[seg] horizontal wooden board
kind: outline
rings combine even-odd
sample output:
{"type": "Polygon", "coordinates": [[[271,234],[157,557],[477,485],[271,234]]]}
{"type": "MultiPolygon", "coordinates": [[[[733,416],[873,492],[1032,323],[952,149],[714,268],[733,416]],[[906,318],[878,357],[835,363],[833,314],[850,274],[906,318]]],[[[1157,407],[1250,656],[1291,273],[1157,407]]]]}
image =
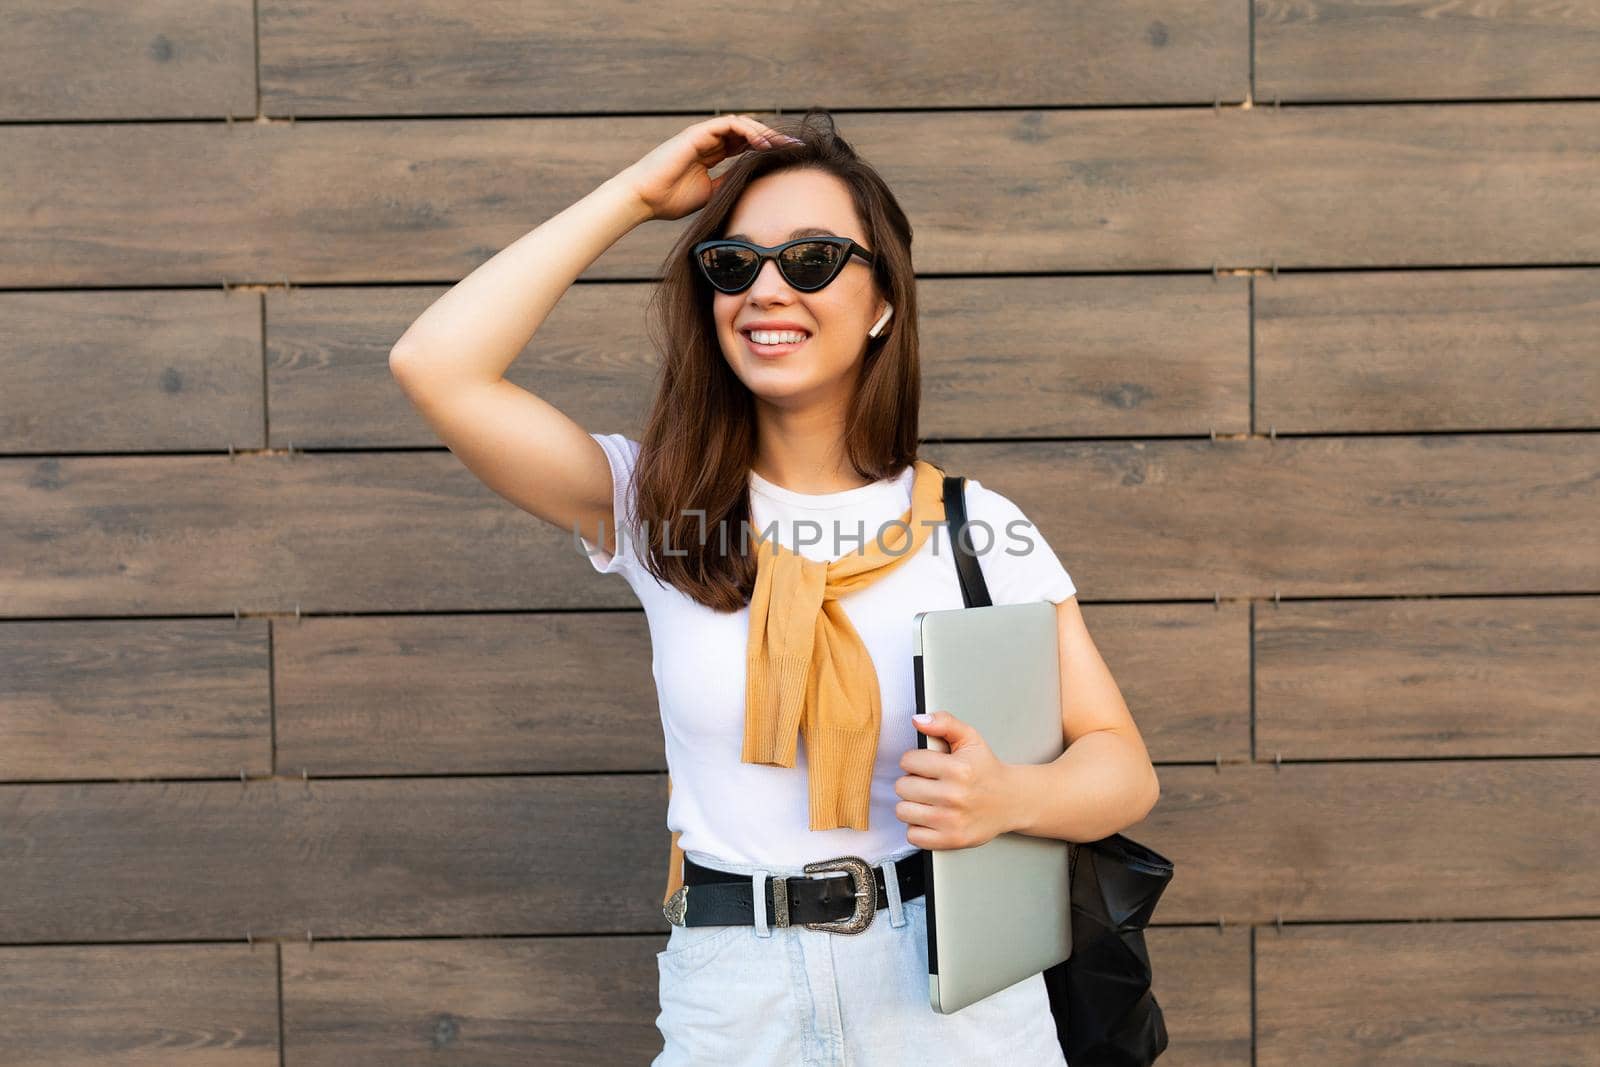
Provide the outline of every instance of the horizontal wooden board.
{"type": "Polygon", "coordinates": [[[127,942],[183,939],[312,938],[640,932],[668,930],[659,906],[667,856],[665,774],[581,776],[456,777],[75,784],[23,784],[0,787],[0,855],[6,867],[6,894],[0,912],[0,943],[29,944],[69,941],[127,942]]]}
{"type": "MultiPolygon", "coordinates": [[[[0,855],[26,853],[27,863],[10,863],[0,942],[131,941],[260,937],[313,938],[665,932],[659,906],[666,851],[664,774],[585,776],[449,777],[201,782],[7,785],[1,790],[0,855]]],[[[1153,813],[1124,832],[1173,860],[1176,872],[1157,915],[1160,923],[1244,923],[1449,918],[1542,918],[1594,913],[1600,903],[1600,847],[1588,815],[1600,802],[1600,762],[1593,758],[1164,766],[1159,771],[1163,796],[1153,813]]]]}
{"type": "Polygon", "coordinates": [[[0,1032],[6,1040],[0,1056],[7,1064],[94,1067],[112,1063],[134,1067],[276,1067],[280,1062],[277,946],[237,944],[0,947],[0,1032]]]}
{"type": "Polygon", "coordinates": [[[271,664],[267,622],[258,618],[235,621],[163,619],[159,620],[18,621],[0,625],[0,780],[23,780],[264,775],[272,772],[271,664]]]}
{"type": "Polygon", "coordinates": [[[620,577],[596,575],[576,536],[504,502],[446,452],[421,454],[255,454],[236,457],[196,456],[0,460],[0,535],[18,547],[0,559],[0,609],[9,614],[100,614],[282,612],[320,613],[358,608],[445,611],[546,607],[634,607],[639,602],[620,577]]]}
{"type": "Polygon", "coordinates": [[[1256,1014],[1258,1067],[1374,1067],[1461,1064],[1596,1064],[1594,989],[1600,988],[1600,923],[1590,918],[1564,921],[1298,926],[1260,930],[1256,936],[1256,1014]]]}
{"type": "Polygon", "coordinates": [[[295,1067],[375,1067],[450,1057],[473,1065],[646,1064],[661,1049],[663,1041],[653,1022],[658,1009],[655,953],[666,944],[663,935],[329,942],[283,945],[283,1012],[287,1061],[295,1067]]]}
{"type": "Polygon", "coordinates": [[[1549,4],[1516,0],[1510,3],[1441,5],[1418,0],[1374,4],[1353,0],[1320,0],[1315,4],[1273,0],[1254,0],[1252,27],[1254,46],[1253,82],[1256,100],[1444,100],[1568,96],[1593,98],[1600,89],[1600,6],[1592,2],[1549,4]]]}
{"type": "Polygon", "coordinates": [[[1012,498],[1062,559],[1085,600],[1305,596],[1592,591],[1600,587],[1600,438],[1586,434],[1493,435],[1122,442],[1015,442],[928,446],[928,457],[1012,498]]]}
{"type": "Polygon", "coordinates": [[[1278,432],[1368,432],[1594,428],[1600,421],[1600,269],[1532,269],[1285,274],[1255,279],[1254,309],[1255,428],[1278,432]]]}
{"type": "Polygon", "coordinates": [[[277,754],[280,768],[289,774],[377,774],[653,771],[666,769],[647,624],[642,611],[524,615],[317,618],[276,623],[274,653],[277,754]]]}
{"type": "MultiPolygon", "coordinates": [[[[931,445],[923,457],[1012,498],[1062,560],[1086,600],[1286,596],[1588,592],[1600,587],[1600,438],[1587,434],[1488,435],[1127,442],[1022,442],[931,445]]],[[[576,536],[505,503],[448,453],[421,453],[0,459],[0,538],[17,547],[0,562],[3,611],[17,615],[171,613],[232,615],[233,611],[394,612],[630,606],[638,603],[625,581],[595,574],[576,536]]]]}
{"type": "MultiPolygon", "coordinates": [[[[648,628],[640,611],[592,613],[306,617],[299,620],[123,620],[14,622],[0,630],[0,781],[250,776],[547,773],[666,770],[648,628]]],[[[1210,605],[1088,606],[1084,613],[1156,760],[1249,758],[1247,606],[1231,602],[1217,610],[1210,605]]]]}
{"type": "MultiPolygon", "coordinates": [[[[276,623],[274,649],[277,760],[282,774],[365,774],[641,771],[666,769],[648,629],[642,612],[388,618],[338,617],[276,623]]],[[[1088,625],[1137,719],[1153,758],[1160,760],[1244,759],[1250,757],[1248,606],[1228,605],[1090,605],[1083,609],[1088,625]]]]}
{"type": "MultiPolygon", "coordinates": [[[[1100,277],[918,279],[922,391],[919,431],[925,438],[1237,433],[1249,430],[1249,299],[1247,279],[1198,277],[1100,277]]],[[[395,341],[444,289],[294,289],[266,294],[271,442],[312,447],[436,446],[438,438],[393,381],[387,358],[395,341]]],[[[507,378],[550,402],[585,427],[643,425],[658,364],[643,313],[650,286],[586,282],[570,288],[507,372],[507,378]]]]}
{"type": "Polygon", "coordinates": [[[1518,755],[1600,755],[1600,720],[1593,695],[1600,690],[1600,660],[1590,658],[1600,643],[1600,598],[1589,596],[1405,601],[1310,602],[1258,607],[1255,617],[1256,747],[1261,758],[1322,759],[1518,755]]]}
{"type": "Polygon", "coordinates": [[[1248,9],[1239,4],[1187,4],[1166,0],[1093,0],[1065,5],[1036,0],[999,6],[951,6],[932,19],[918,0],[874,0],[859,4],[800,7],[773,3],[681,2],[653,7],[612,0],[587,5],[581,19],[559,0],[463,7],[443,0],[410,3],[403,19],[378,0],[347,1],[332,9],[280,0],[261,0],[261,106],[271,115],[410,114],[750,110],[753,106],[801,110],[814,102],[820,85],[834,110],[1173,102],[1244,98],[1249,88],[1248,9]],[[715,26],[715,33],[691,33],[694,26],[715,26]]]}
{"type": "MultiPolygon", "coordinates": [[[[457,1054],[476,1064],[644,1063],[660,1049],[662,1039],[651,1023],[656,1012],[656,972],[651,953],[665,943],[657,938],[613,937],[364,942],[283,945],[285,1042],[297,1067],[378,1067],[427,1055],[457,1054]]],[[[1250,968],[1248,930],[1231,927],[1225,930],[1156,928],[1147,937],[1156,978],[1153,984],[1173,1034],[1172,1054],[1194,1064],[1235,1065],[1250,1047],[1250,968]]],[[[888,921],[881,910],[874,922],[888,921]]]]}
{"type": "Polygon", "coordinates": [[[1168,1060],[1196,1067],[1237,1067],[1250,1061],[1252,1042],[1252,974],[1250,930],[1244,926],[1204,927],[1177,927],[1155,924],[1146,931],[1145,940],[1151,966],[1151,990],[1161,1008],[1169,1036],[1168,1060]]]}
{"type": "MultiPolygon", "coordinates": [[[[840,130],[877,167],[917,227],[917,269],[924,273],[1037,273],[1073,270],[1207,270],[1220,267],[1346,267],[1593,263],[1600,253],[1600,103],[1185,109],[867,112],[841,119],[840,130]]],[[[686,127],[683,116],[343,121],[231,124],[24,125],[0,128],[0,286],[217,285],[226,282],[445,281],[459,278],[686,127]]],[[[641,225],[619,240],[584,273],[587,278],[653,278],[687,221],[641,225]]]]}
{"type": "MultiPolygon", "coordinates": [[[[0,310],[16,325],[3,348],[16,373],[0,400],[0,446],[13,453],[192,450],[261,447],[267,424],[273,448],[426,447],[438,439],[391,378],[387,356],[396,338],[443,292],[443,288],[278,289],[265,294],[184,292],[0,293],[0,310]],[[265,299],[266,385],[261,382],[261,299],[265,299]],[[71,373],[79,388],[61,389],[62,373],[71,373]]],[[[1590,428],[1600,401],[1591,343],[1600,310],[1596,272],[1578,269],[1282,275],[1257,282],[1254,299],[1255,426],[1279,433],[1590,428]]],[[[922,433],[927,437],[1142,436],[1246,432],[1250,427],[1250,295],[1243,277],[927,278],[919,282],[923,371],[922,433]]],[[[644,315],[648,284],[575,284],[507,374],[585,426],[640,425],[646,412],[657,366],[644,315]]]]}
{"type": "Polygon", "coordinates": [[[1405,919],[1550,918],[1600,913],[1600,836],[1594,835],[1592,812],[1600,807],[1600,759],[1533,759],[1257,764],[1158,767],[1162,798],[1146,820],[1122,832],[1173,860],[1174,875],[1155,916],[1162,923],[1252,923],[1405,919]]]}
{"type": "Polygon", "coordinates": [[[6,387],[0,391],[0,450],[10,454],[128,451],[181,451],[263,447],[266,441],[262,378],[260,294],[216,291],[129,291],[0,293],[0,319],[6,326],[0,348],[6,368],[6,387]]]}
{"type": "MultiPolygon", "coordinates": [[[[1235,601],[1218,604],[1083,604],[1084,621],[1134,717],[1151,758],[1158,762],[1250,758],[1250,688],[1249,605],[1235,601]]],[[[1070,545],[1056,549],[1063,556],[1073,551],[1070,545]]]]}
{"type": "Polygon", "coordinates": [[[185,0],[181,3],[128,3],[123,0],[75,0],[70,5],[44,0],[14,0],[0,8],[0,121],[40,121],[251,116],[256,112],[256,17],[251,0],[185,0]]]}

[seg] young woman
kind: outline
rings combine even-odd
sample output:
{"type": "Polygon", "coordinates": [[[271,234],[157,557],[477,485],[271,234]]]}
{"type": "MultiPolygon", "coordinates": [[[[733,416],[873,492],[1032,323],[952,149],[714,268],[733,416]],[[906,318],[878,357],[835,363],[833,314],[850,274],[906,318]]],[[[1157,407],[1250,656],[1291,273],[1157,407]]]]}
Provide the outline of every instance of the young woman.
{"type": "Polygon", "coordinates": [[[1119,690],[1085,629],[1071,577],[1011,500],[968,478],[968,519],[994,604],[1047,600],[1058,605],[1066,754],[1049,766],[1006,765],[973,729],[943,709],[928,724],[915,724],[910,625],[915,612],[963,606],[939,491],[940,469],[918,457],[919,363],[910,224],[882,179],[815,108],[782,134],[746,115],[722,115],[693,124],[477,268],[420,316],[393,348],[391,367],[406,393],[452,451],[486,484],[525,510],[584,538],[596,571],[622,575],[641,600],[650,629],[671,787],[667,821],[673,843],[665,911],[674,925],[659,962],[662,1051],[655,1064],[1063,1064],[1041,975],[945,1016],[929,1007],[921,849],[972,847],[1011,830],[1077,841],[1098,839],[1144,819],[1160,793],[1154,770],[1119,690]],[[547,402],[505,381],[504,372],[579,273],[637,224],[693,214],[651,300],[662,369],[641,438],[587,432],[547,402]],[[917,729],[946,739],[948,751],[918,750],[917,729]]]}

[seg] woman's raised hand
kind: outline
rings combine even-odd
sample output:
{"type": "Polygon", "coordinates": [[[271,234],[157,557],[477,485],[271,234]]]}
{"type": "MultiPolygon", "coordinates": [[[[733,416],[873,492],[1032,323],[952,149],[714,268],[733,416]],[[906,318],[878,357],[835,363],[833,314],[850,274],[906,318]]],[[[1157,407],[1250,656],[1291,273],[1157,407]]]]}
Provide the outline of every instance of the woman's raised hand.
{"type": "Polygon", "coordinates": [[[656,220],[677,220],[705,206],[725,176],[712,179],[708,171],[722,161],[748,149],[774,147],[796,140],[778,133],[746,114],[723,114],[693,124],[655,148],[619,174],[617,179],[632,189],[656,220]]]}

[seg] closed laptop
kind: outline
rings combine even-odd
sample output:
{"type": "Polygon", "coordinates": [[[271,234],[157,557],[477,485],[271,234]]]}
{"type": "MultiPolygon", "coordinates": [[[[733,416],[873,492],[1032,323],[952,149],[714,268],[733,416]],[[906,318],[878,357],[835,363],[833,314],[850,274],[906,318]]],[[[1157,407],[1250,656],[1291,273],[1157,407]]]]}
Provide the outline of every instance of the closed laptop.
{"type": "MultiPolygon", "coordinates": [[[[1008,831],[975,848],[926,850],[925,877],[930,1003],[935,1011],[949,1014],[1065,960],[1071,952],[1069,842],[1008,831]]],[[[998,759],[1008,763],[1048,764],[1064,752],[1056,605],[1038,602],[919,612],[913,620],[917,711],[946,710],[978,731],[998,759]]],[[[945,741],[918,731],[918,747],[948,752],[945,741]]]]}

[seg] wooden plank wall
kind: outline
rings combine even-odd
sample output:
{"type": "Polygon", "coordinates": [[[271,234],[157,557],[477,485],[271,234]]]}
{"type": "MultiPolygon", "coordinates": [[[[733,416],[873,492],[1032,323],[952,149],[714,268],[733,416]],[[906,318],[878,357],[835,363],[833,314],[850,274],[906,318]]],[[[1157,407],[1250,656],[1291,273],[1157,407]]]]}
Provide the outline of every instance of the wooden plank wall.
{"type": "MultiPolygon", "coordinates": [[[[409,322],[464,273],[690,122],[718,111],[836,109],[842,132],[882,168],[914,220],[925,316],[927,455],[1011,494],[1057,547],[1161,770],[1163,801],[1131,834],[1174,858],[1178,871],[1149,938],[1176,1065],[1593,1064],[1600,965],[1600,668],[1600,5],[1111,1],[966,5],[934,16],[917,0],[876,0],[828,9],[766,3],[533,3],[15,0],[0,18],[0,1060],[20,1064],[143,1064],[646,1063],[658,1048],[654,954],[663,945],[664,769],[644,621],[625,582],[597,577],[565,537],[482,488],[433,437],[388,376],[387,350],[409,322]]],[[[605,253],[510,372],[594,431],[636,431],[653,365],[639,314],[676,223],[649,223],[605,253]]]]}

